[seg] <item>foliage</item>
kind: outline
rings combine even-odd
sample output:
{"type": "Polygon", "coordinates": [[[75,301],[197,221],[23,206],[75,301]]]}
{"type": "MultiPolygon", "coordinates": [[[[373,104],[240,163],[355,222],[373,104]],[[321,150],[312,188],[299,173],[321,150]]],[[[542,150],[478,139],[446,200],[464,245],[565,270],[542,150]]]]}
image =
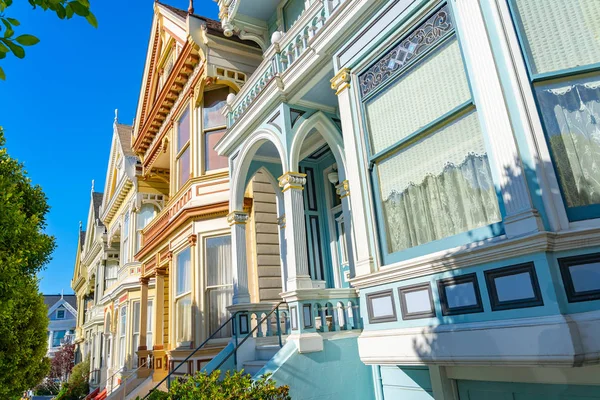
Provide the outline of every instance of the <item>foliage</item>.
{"type": "Polygon", "coordinates": [[[222,380],[220,378],[221,372],[217,370],[208,375],[206,372],[199,372],[192,376],[177,380],[172,383],[168,393],[156,391],[152,392],[148,399],[153,400],[290,400],[289,391],[289,386],[277,386],[275,381],[271,380],[269,375],[265,375],[257,380],[253,380],[251,375],[240,372],[236,372],[232,374],[228,371],[222,380]]]}
{"type": "Polygon", "coordinates": [[[74,366],[69,377],[68,381],[64,384],[59,393],[54,400],[77,400],[86,396],[89,392],[89,379],[90,361],[88,357],[86,360],[74,366]]]}
{"type": "Polygon", "coordinates": [[[39,291],[36,275],[49,260],[54,247],[54,238],[43,232],[46,226],[45,216],[49,208],[46,198],[40,187],[32,184],[27,177],[22,164],[10,157],[4,147],[5,142],[2,128],[0,126],[0,322],[0,399],[12,399],[18,397],[26,390],[40,383],[49,370],[49,360],[45,357],[47,349],[47,308],[39,291]]]}
{"type": "Polygon", "coordinates": [[[54,355],[51,361],[51,365],[49,377],[51,379],[57,379],[61,381],[66,381],[72,370],[74,366],[75,356],[75,345],[71,344],[67,344],[62,346],[54,355]]]}
{"type": "MultiPolygon", "coordinates": [[[[29,34],[22,34],[15,37],[15,29],[21,25],[17,19],[6,16],[6,10],[13,4],[13,0],[0,0],[0,59],[5,58],[7,54],[11,53],[18,58],[25,58],[25,52],[23,46],[32,46],[39,42],[38,38],[29,34]]],[[[53,12],[61,19],[69,19],[76,15],[85,18],[92,26],[97,27],[97,21],[94,15],[90,10],[90,5],[88,0],[28,0],[29,4],[35,9],[39,8],[45,11],[49,10],[53,12]]],[[[5,80],[5,73],[0,66],[0,79],[5,80]]]]}

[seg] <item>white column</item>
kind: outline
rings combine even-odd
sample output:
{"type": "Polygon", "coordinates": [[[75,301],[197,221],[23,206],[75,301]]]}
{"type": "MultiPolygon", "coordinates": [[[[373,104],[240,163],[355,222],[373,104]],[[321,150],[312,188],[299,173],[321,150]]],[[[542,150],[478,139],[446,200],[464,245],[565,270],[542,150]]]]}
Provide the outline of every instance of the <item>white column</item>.
{"type": "Polygon", "coordinates": [[[227,216],[227,220],[231,228],[232,247],[233,255],[232,259],[233,265],[233,286],[234,290],[233,297],[233,304],[239,304],[250,303],[250,297],[248,287],[248,272],[246,248],[246,224],[248,220],[248,213],[241,211],[233,211],[227,216]]]}
{"type": "Polygon", "coordinates": [[[353,278],[356,276],[354,250],[354,238],[352,234],[353,230],[352,211],[350,197],[349,180],[345,180],[336,185],[336,191],[342,202],[342,209],[344,224],[344,233],[346,245],[346,249],[350,272],[350,277],[353,278]]]}
{"type": "Polygon", "coordinates": [[[279,178],[279,185],[282,189],[284,199],[285,217],[285,227],[284,232],[286,257],[287,263],[287,291],[291,291],[299,289],[312,288],[312,282],[309,273],[304,210],[303,191],[306,180],[306,174],[295,172],[288,172],[279,178]]]}
{"type": "Polygon", "coordinates": [[[515,139],[488,37],[478,2],[460,0],[448,3],[453,7],[461,42],[481,124],[491,148],[493,167],[498,173],[499,180],[505,211],[504,225],[507,237],[516,237],[543,230],[543,226],[537,210],[534,209],[527,184],[525,174],[515,139]]]}
{"type": "Polygon", "coordinates": [[[346,180],[344,184],[344,193],[349,199],[351,214],[351,229],[358,245],[353,246],[354,267],[356,276],[369,274],[375,271],[373,243],[369,235],[370,229],[367,217],[368,211],[361,186],[361,179],[366,179],[367,175],[361,178],[361,172],[365,170],[359,157],[361,149],[357,142],[357,136],[361,134],[359,127],[355,126],[352,107],[350,89],[351,74],[349,69],[344,68],[338,72],[331,82],[331,86],[336,92],[338,99],[346,159],[346,180]]]}

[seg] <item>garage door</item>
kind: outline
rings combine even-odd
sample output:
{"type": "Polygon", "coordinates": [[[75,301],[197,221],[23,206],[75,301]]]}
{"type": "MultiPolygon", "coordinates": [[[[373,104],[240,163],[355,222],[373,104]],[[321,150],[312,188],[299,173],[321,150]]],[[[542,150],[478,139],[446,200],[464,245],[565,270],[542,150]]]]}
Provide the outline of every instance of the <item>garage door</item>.
{"type": "Polygon", "coordinates": [[[600,400],[600,386],[566,385],[535,384],[474,381],[461,380],[457,382],[460,400],[600,400]]]}

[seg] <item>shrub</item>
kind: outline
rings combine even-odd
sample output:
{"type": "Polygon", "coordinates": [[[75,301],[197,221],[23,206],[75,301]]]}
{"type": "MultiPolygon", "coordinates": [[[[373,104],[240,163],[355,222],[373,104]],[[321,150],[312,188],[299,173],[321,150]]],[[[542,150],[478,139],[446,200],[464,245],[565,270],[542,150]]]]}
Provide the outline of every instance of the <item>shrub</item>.
{"type": "Polygon", "coordinates": [[[89,377],[90,363],[89,358],[84,361],[74,366],[68,380],[61,389],[55,400],[77,400],[86,396],[89,392],[89,377]]]}
{"type": "Polygon", "coordinates": [[[149,400],[291,400],[288,386],[277,386],[275,381],[271,380],[269,375],[265,375],[257,380],[253,380],[251,375],[240,372],[231,373],[227,371],[224,378],[220,380],[221,372],[217,370],[208,375],[206,372],[198,372],[195,375],[176,380],[172,383],[168,393],[153,391],[149,397],[149,400]]]}

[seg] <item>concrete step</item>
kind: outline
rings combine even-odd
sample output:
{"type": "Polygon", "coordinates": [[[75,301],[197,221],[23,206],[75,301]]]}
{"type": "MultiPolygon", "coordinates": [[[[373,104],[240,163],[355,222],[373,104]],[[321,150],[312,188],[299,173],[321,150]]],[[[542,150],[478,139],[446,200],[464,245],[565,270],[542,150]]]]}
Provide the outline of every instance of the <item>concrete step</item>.
{"type": "Polygon", "coordinates": [[[259,360],[263,360],[267,361],[271,359],[280,349],[279,345],[267,344],[263,345],[256,345],[256,359],[259,360]]]}
{"type": "Polygon", "coordinates": [[[267,360],[256,360],[252,361],[248,361],[243,364],[245,373],[247,373],[253,376],[255,376],[264,366],[267,362],[267,360]]]}

